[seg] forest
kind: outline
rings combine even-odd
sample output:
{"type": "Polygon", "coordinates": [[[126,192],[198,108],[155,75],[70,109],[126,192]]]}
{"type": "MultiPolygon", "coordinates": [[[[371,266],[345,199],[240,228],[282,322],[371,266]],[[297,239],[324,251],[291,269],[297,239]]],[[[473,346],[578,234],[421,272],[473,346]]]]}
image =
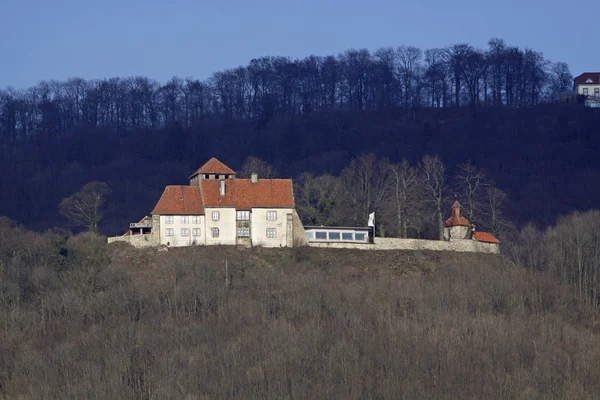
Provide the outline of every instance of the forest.
{"type": "MultiPolygon", "coordinates": [[[[506,194],[505,215],[518,228],[532,221],[539,227],[556,222],[557,215],[595,207],[599,189],[590,184],[600,173],[597,161],[599,114],[578,104],[559,104],[560,93],[572,88],[572,76],[566,63],[549,61],[536,51],[506,44],[502,39],[493,38],[485,50],[464,43],[425,51],[408,45],[372,51],[352,49],[336,56],[311,56],[298,60],[282,57],[265,57],[249,61],[249,65],[216,73],[206,81],[175,77],[164,85],[145,77],[116,78],[93,80],[73,78],[64,82],[45,81],[25,90],[10,88],[0,91],[0,214],[39,231],[55,226],[67,226],[57,210],[60,202],[91,181],[106,182],[112,190],[100,231],[112,236],[149,213],[166,184],[186,184],[188,175],[213,155],[237,170],[250,155],[271,164],[279,176],[300,180],[301,175],[340,177],[353,160],[369,154],[398,166],[405,160],[415,168],[425,156],[440,157],[449,178],[458,175],[461,164],[468,163],[483,172],[489,182],[506,194]]],[[[443,196],[448,201],[462,196],[455,183],[450,181],[443,196]]],[[[387,224],[390,228],[398,224],[390,220],[387,224]]]]}

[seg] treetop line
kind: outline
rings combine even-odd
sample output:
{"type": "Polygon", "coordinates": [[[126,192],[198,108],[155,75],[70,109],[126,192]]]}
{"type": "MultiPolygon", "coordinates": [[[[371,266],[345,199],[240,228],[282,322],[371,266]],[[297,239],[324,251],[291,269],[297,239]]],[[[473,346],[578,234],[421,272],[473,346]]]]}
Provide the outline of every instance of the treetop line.
{"type": "Polygon", "coordinates": [[[425,50],[410,46],[381,48],[372,53],[365,49],[350,49],[337,56],[309,56],[301,60],[284,57],[264,57],[251,60],[248,65],[215,73],[212,77],[204,81],[174,77],[163,85],[146,77],[115,78],[95,80],[72,78],[64,82],[44,81],[33,87],[23,90],[7,89],[0,92],[0,135],[5,138],[26,137],[41,133],[49,134],[71,129],[77,126],[107,126],[123,128],[160,128],[176,122],[186,128],[198,120],[215,116],[231,119],[264,119],[279,115],[289,115],[337,109],[355,111],[365,111],[404,107],[500,106],[530,106],[545,102],[558,101],[560,94],[573,88],[573,78],[566,63],[547,61],[540,52],[508,45],[502,39],[492,38],[485,51],[464,43],[425,50]]]}

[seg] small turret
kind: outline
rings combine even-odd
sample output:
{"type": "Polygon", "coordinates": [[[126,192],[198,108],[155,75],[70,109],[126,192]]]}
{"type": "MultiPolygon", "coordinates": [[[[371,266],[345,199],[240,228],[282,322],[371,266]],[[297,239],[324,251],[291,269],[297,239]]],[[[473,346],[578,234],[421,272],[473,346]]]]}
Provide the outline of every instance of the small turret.
{"type": "Polygon", "coordinates": [[[452,206],[452,212],[451,217],[445,222],[444,235],[445,240],[457,240],[470,239],[471,233],[469,228],[470,226],[469,221],[461,215],[461,204],[456,200],[452,206]]]}

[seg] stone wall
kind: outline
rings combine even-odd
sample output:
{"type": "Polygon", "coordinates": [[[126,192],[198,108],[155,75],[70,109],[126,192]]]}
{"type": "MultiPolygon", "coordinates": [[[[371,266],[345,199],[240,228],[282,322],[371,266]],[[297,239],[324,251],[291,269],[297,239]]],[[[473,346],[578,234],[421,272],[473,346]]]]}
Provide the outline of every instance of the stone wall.
{"type": "Polygon", "coordinates": [[[293,234],[292,246],[303,246],[308,244],[308,240],[306,234],[306,232],[299,216],[296,210],[294,208],[292,212],[293,213],[292,224],[292,236],[293,234]]]}
{"type": "Polygon", "coordinates": [[[154,235],[150,234],[145,234],[141,235],[132,235],[124,236],[108,237],[107,239],[109,244],[113,242],[120,241],[127,242],[134,246],[138,248],[143,247],[148,247],[157,246],[158,242],[155,239],[154,235]]]}
{"type": "Polygon", "coordinates": [[[496,244],[485,243],[472,240],[462,240],[446,241],[432,240],[412,239],[390,238],[381,238],[375,237],[375,243],[362,244],[358,243],[328,242],[324,243],[311,242],[308,246],[323,248],[341,248],[371,250],[423,250],[446,251],[468,252],[499,253],[499,246],[496,244]]]}

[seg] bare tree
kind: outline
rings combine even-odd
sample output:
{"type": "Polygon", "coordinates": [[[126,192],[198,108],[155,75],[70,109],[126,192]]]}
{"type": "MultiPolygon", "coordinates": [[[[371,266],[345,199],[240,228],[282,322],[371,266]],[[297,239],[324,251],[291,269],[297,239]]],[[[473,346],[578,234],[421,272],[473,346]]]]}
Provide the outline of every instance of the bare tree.
{"type": "Polygon", "coordinates": [[[487,199],[484,212],[487,216],[489,221],[491,230],[494,235],[500,236],[503,229],[510,227],[508,222],[504,216],[503,210],[507,197],[506,193],[500,189],[495,187],[493,183],[490,182],[487,186],[487,199]]]}
{"type": "Polygon", "coordinates": [[[506,45],[503,39],[493,38],[488,43],[487,59],[488,61],[492,94],[492,105],[497,106],[502,105],[502,90],[504,79],[504,71],[505,67],[504,62],[504,56],[506,49],[506,45]]]}
{"type": "Polygon", "coordinates": [[[366,225],[369,213],[375,211],[379,206],[385,195],[389,179],[389,173],[386,160],[377,160],[374,154],[368,154],[359,156],[351,161],[350,165],[343,170],[341,176],[341,188],[343,195],[344,205],[347,210],[345,217],[348,222],[357,225],[366,225]]]}
{"type": "Polygon", "coordinates": [[[404,158],[400,164],[389,164],[390,177],[389,190],[391,199],[395,207],[395,218],[399,236],[404,238],[408,237],[408,231],[409,227],[417,227],[417,223],[419,212],[421,185],[419,178],[418,170],[414,167],[404,158]]]}
{"type": "Polygon", "coordinates": [[[250,178],[252,173],[257,173],[260,178],[271,178],[275,175],[273,167],[265,161],[257,157],[252,156],[248,156],[244,162],[241,169],[239,173],[239,178],[250,178]]]}
{"type": "Polygon", "coordinates": [[[558,101],[562,93],[570,91],[573,89],[573,77],[567,64],[563,62],[558,62],[556,63],[552,63],[550,67],[550,81],[548,97],[553,101],[558,101]]]}
{"type": "Polygon", "coordinates": [[[467,63],[468,57],[475,52],[471,45],[464,43],[449,46],[445,51],[446,61],[454,81],[454,85],[455,105],[457,108],[460,104],[460,95],[463,84],[463,79],[467,63]]]}
{"type": "Polygon", "coordinates": [[[479,169],[469,162],[466,162],[458,166],[458,172],[456,177],[457,185],[459,191],[458,195],[462,200],[462,205],[468,220],[472,223],[477,222],[479,213],[481,212],[486,200],[484,193],[486,184],[485,175],[482,170],[479,169]]]}
{"type": "Polygon", "coordinates": [[[105,202],[106,197],[112,192],[106,183],[94,181],[87,184],[78,192],[62,200],[59,205],[59,210],[62,215],[67,218],[72,225],[85,227],[92,232],[98,232],[98,228],[103,215],[101,210],[105,202]]]}
{"type": "Polygon", "coordinates": [[[425,51],[425,56],[426,68],[424,76],[429,92],[431,107],[441,107],[446,106],[447,101],[446,100],[447,88],[446,81],[446,66],[444,62],[444,54],[442,49],[429,49],[425,51]]]}
{"type": "Polygon", "coordinates": [[[444,240],[444,227],[443,210],[442,210],[446,173],[444,164],[438,156],[433,156],[427,155],[423,157],[420,165],[420,169],[422,173],[422,181],[424,185],[425,191],[428,201],[434,205],[436,220],[438,226],[439,240],[444,240]]]}
{"type": "Polygon", "coordinates": [[[414,104],[417,90],[416,86],[419,79],[419,69],[422,56],[422,51],[418,48],[411,46],[400,46],[397,50],[397,56],[399,63],[399,76],[403,95],[402,98],[403,107],[408,107],[414,104]]]}

